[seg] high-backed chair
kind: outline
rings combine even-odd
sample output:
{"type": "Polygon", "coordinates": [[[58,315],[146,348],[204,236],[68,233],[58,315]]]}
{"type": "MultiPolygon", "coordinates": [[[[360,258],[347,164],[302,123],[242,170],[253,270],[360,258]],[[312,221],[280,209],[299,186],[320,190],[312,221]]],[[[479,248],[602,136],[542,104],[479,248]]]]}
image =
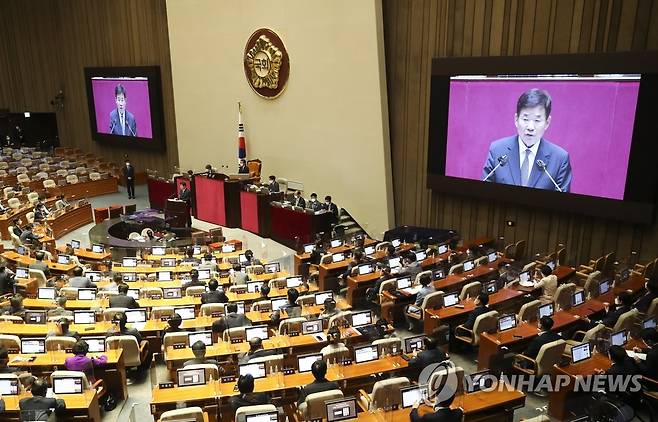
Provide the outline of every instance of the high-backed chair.
{"type": "Polygon", "coordinates": [[[276,405],[271,404],[264,405],[243,406],[237,409],[235,413],[234,422],[245,422],[248,415],[261,414],[269,412],[277,411],[276,405]]]}
{"type": "Polygon", "coordinates": [[[66,182],[69,184],[77,184],[79,181],[78,176],[74,174],[70,174],[66,176],[66,182]]]}
{"type": "Polygon", "coordinates": [[[167,353],[167,349],[175,344],[183,344],[189,346],[188,342],[189,342],[188,332],[175,332],[171,333],[165,333],[162,342],[162,351],[164,354],[166,361],[167,353]]]}
{"type": "Polygon", "coordinates": [[[273,369],[278,368],[282,368],[285,356],[282,354],[275,354],[277,355],[272,355],[254,358],[249,359],[249,363],[266,363],[266,373],[272,373],[277,372],[273,369]]]}
{"type": "Polygon", "coordinates": [[[396,377],[378,381],[373,386],[372,392],[369,394],[360,388],[358,396],[359,398],[359,403],[364,411],[373,410],[380,408],[387,408],[401,404],[401,400],[400,389],[410,385],[409,379],[405,377],[396,377]]]}
{"type": "Polygon", "coordinates": [[[382,304],[385,300],[384,296],[384,293],[388,291],[392,291],[396,290],[397,287],[396,280],[392,279],[393,280],[387,280],[383,282],[380,284],[378,293],[377,298],[378,303],[382,304]]]}
{"type": "Polygon", "coordinates": [[[280,335],[286,335],[291,332],[301,333],[301,325],[308,320],[304,317],[295,317],[281,320],[279,326],[278,331],[280,335]]]}
{"type": "Polygon", "coordinates": [[[653,316],[658,318],[658,298],[654,298],[650,304],[645,315],[645,317],[649,318],[649,317],[653,316]]]}
{"type": "Polygon", "coordinates": [[[31,211],[26,214],[26,218],[27,222],[31,224],[34,223],[35,213],[31,211]]]}
{"type": "Polygon", "coordinates": [[[103,314],[103,320],[107,321],[111,321],[114,316],[115,315],[119,313],[125,312],[128,308],[104,308],[103,311],[102,316],[103,314]]]}
{"type": "Polygon", "coordinates": [[[266,312],[271,310],[271,304],[270,300],[260,300],[262,301],[257,301],[252,304],[251,307],[251,311],[253,311],[266,312]]]}
{"type": "Polygon", "coordinates": [[[325,401],[343,398],[343,392],[340,390],[329,390],[321,392],[309,394],[305,399],[298,407],[298,411],[302,420],[313,420],[320,419],[327,420],[325,401]]]}
{"type": "Polygon", "coordinates": [[[435,370],[430,377],[428,381],[428,386],[442,386],[446,384],[447,379],[453,376],[456,377],[457,384],[455,388],[456,393],[460,393],[463,392],[464,378],[464,368],[457,366],[447,366],[445,367],[440,367],[435,370]]]}
{"type": "Polygon", "coordinates": [[[233,340],[234,339],[240,339],[244,342],[246,340],[245,327],[233,327],[235,328],[230,328],[226,329],[223,333],[223,337],[224,341],[228,341],[229,342],[233,340]]]}
{"type": "Polygon", "coordinates": [[[406,315],[413,319],[421,321],[424,320],[424,313],[429,309],[437,309],[443,307],[443,303],[444,291],[436,291],[425,296],[421,304],[420,308],[420,312],[411,312],[408,308],[405,312],[405,316],[406,315]]]}
{"type": "Polygon", "coordinates": [[[247,166],[249,169],[249,173],[251,177],[254,177],[259,178],[261,174],[262,163],[261,160],[257,159],[254,159],[247,161],[247,166]]]}
{"type": "Polygon", "coordinates": [[[46,351],[53,351],[71,349],[75,345],[77,341],[74,337],[62,336],[52,336],[46,338],[45,343],[45,347],[46,351]]]}
{"type": "Polygon", "coordinates": [[[47,278],[45,274],[42,270],[36,269],[29,269],[29,277],[31,278],[35,278],[39,287],[43,287],[46,286],[47,282],[47,278]]]}
{"type": "Polygon", "coordinates": [[[386,250],[391,243],[387,241],[383,241],[376,244],[375,249],[377,251],[382,251],[386,250]]]}
{"type": "MultiPolygon", "coordinates": [[[[598,286],[603,273],[597,270],[586,275],[586,277],[581,285],[585,291],[587,297],[595,298],[599,295],[599,291],[598,286]]],[[[582,283],[583,279],[580,279],[582,283]]]]}
{"type": "Polygon", "coordinates": [[[350,349],[345,346],[339,346],[341,347],[336,347],[329,349],[323,349],[322,353],[323,355],[323,360],[329,364],[343,361],[351,358],[351,353],[350,349]]]}
{"type": "Polygon", "coordinates": [[[206,286],[190,286],[185,289],[185,295],[188,296],[195,296],[203,294],[206,290],[206,286]]]}
{"type": "Polygon", "coordinates": [[[352,311],[343,311],[329,318],[328,325],[328,327],[331,327],[335,325],[341,325],[345,323],[350,324],[351,322],[352,311]]]}
{"type": "Polygon", "coordinates": [[[79,288],[75,287],[62,287],[59,292],[60,296],[64,296],[69,300],[73,300],[77,299],[78,293],[79,288]]]}
{"type": "Polygon", "coordinates": [[[615,332],[623,330],[635,331],[635,325],[639,320],[640,312],[636,309],[631,309],[631,310],[620,315],[611,332],[615,332]]]}
{"type": "Polygon", "coordinates": [[[141,344],[137,344],[137,339],[131,335],[120,335],[116,336],[111,336],[105,339],[106,349],[122,349],[125,363],[126,366],[132,368],[140,366],[146,359],[148,352],[148,341],[143,340],[141,344]]]}
{"type": "Polygon", "coordinates": [[[19,337],[15,335],[5,334],[0,334],[0,347],[4,348],[8,350],[12,350],[21,351],[21,342],[19,337]]]}
{"type": "Polygon", "coordinates": [[[576,292],[576,285],[573,283],[568,283],[566,284],[559,285],[554,295],[554,301],[558,309],[562,310],[571,309],[571,298],[572,294],[576,292]]]}
{"type": "Polygon", "coordinates": [[[521,307],[517,315],[518,322],[524,321],[527,322],[537,320],[538,316],[538,310],[542,303],[540,300],[532,300],[532,301],[524,303],[521,307]]]}
{"type": "Polygon", "coordinates": [[[455,338],[473,346],[479,345],[480,335],[484,332],[492,331],[496,329],[497,325],[497,319],[499,315],[498,311],[492,310],[477,317],[472,330],[470,330],[462,325],[457,326],[455,330],[455,338]]]}
{"type": "Polygon", "coordinates": [[[21,204],[19,199],[14,197],[8,199],[7,203],[10,209],[11,208],[12,210],[16,210],[20,208],[21,204]]]}
{"type": "Polygon", "coordinates": [[[186,407],[186,408],[167,411],[162,413],[159,422],[205,422],[204,414],[203,410],[199,407],[186,407]]]}
{"type": "Polygon", "coordinates": [[[525,240],[520,240],[516,242],[514,250],[515,259],[520,260],[518,259],[522,259],[525,256],[526,242],[525,240]]]}
{"type": "Polygon", "coordinates": [[[468,298],[473,298],[479,295],[480,291],[481,291],[482,285],[479,281],[474,281],[463,286],[463,287],[459,296],[459,300],[464,300],[468,298]]]}
{"type": "Polygon", "coordinates": [[[593,343],[604,335],[606,329],[605,325],[600,323],[586,331],[579,330],[574,333],[572,339],[566,339],[565,355],[569,355],[572,347],[585,342],[593,343]]]}
{"type": "Polygon", "coordinates": [[[224,304],[222,303],[209,303],[205,304],[202,304],[199,311],[199,316],[212,316],[213,313],[223,313],[224,311],[224,304]]]}
{"type": "Polygon", "coordinates": [[[464,273],[463,264],[459,263],[461,264],[456,264],[450,267],[448,274],[449,275],[464,273]]]}
{"type": "Polygon", "coordinates": [[[3,188],[3,190],[4,198],[7,199],[13,198],[15,195],[14,188],[10,186],[3,188]]]}
{"type": "Polygon", "coordinates": [[[9,226],[8,229],[12,243],[12,244],[16,249],[18,246],[22,246],[22,242],[20,239],[20,237],[15,234],[13,230],[13,226],[9,226]]]}
{"type": "Polygon", "coordinates": [[[552,372],[554,365],[560,361],[566,346],[566,342],[561,339],[543,345],[540,349],[536,358],[537,359],[532,359],[522,354],[517,354],[515,357],[514,368],[518,371],[522,372],[528,375],[540,376],[545,374],[549,374],[552,372]],[[520,363],[525,361],[526,365],[520,363]]]}
{"type": "Polygon", "coordinates": [[[34,205],[37,201],[38,203],[39,195],[37,192],[31,192],[27,194],[27,198],[30,203],[34,205]]]}
{"type": "Polygon", "coordinates": [[[378,347],[378,352],[379,356],[387,354],[392,354],[394,350],[397,351],[401,351],[401,347],[402,343],[401,339],[397,337],[391,337],[385,338],[375,340],[371,343],[378,347]]]}
{"type": "Polygon", "coordinates": [[[296,301],[297,305],[298,304],[301,306],[310,306],[315,305],[315,295],[311,294],[307,294],[309,295],[300,295],[296,301]]]}

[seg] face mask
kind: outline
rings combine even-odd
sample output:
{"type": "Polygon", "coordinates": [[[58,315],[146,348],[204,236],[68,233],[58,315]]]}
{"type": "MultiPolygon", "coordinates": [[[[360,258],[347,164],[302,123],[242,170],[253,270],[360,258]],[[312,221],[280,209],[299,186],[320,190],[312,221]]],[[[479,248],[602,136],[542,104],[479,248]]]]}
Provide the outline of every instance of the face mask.
{"type": "Polygon", "coordinates": [[[130,166],[130,163],[128,162],[126,162],[126,166],[130,166]]]}
{"type": "Polygon", "coordinates": [[[326,205],[330,205],[331,202],[328,201],[324,203],[326,203],[326,205]]]}
{"type": "Polygon", "coordinates": [[[315,198],[311,198],[310,201],[310,202],[314,202],[317,200],[315,198]]]}

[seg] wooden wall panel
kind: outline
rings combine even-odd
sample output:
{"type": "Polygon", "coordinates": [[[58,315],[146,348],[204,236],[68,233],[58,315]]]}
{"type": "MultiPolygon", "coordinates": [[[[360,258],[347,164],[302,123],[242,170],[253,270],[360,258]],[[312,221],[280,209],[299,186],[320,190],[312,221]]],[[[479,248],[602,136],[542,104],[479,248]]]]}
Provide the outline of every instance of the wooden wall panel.
{"type": "Polygon", "coordinates": [[[139,169],[154,169],[167,174],[178,162],[178,158],[166,8],[165,0],[68,0],[64,2],[55,0],[5,0],[0,3],[0,68],[0,108],[8,108],[13,112],[30,111],[47,113],[55,109],[49,104],[60,88],[64,91],[65,107],[56,113],[61,145],[75,147],[103,156],[109,160],[122,162],[124,154],[128,154],[139,169]],[[166,147],[166,153],[109,146],[91,140],[84,76],[84,67],[109,66],[135,66],[159,65],[161,70],[166,147]]]}
{"type": "Polygon", "coordinates": [[[622,262],[635,251],[643,261],[658,255],[658,224],[636,225],[615,221],[480,200],[434,192],[426,188],[426,171],[431,59],[437,57],[575,53],[625,51],[646,51],[658,49],[658,1],[654,0],[410,0],[383,0],[385,43],[386,52],[396,223],[455,229],[466,239],[489,234],[506,243],[522,239],[527,240],[529,254],[553,250],[559,242],[567,246],[571,263],[580,263],[614,249],[622,262]],[[507,219],[516,222],[512,228],[506,225],[507,219]]]}

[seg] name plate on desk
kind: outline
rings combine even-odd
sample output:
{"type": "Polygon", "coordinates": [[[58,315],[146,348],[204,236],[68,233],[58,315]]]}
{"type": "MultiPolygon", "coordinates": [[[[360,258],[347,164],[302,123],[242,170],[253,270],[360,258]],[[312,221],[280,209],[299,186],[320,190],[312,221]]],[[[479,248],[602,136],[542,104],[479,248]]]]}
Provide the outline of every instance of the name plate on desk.
{"type": "Polygon", "coordinates": [[[292,331],[288,333],[289,337],[295,337],[300,335],[300,333],[296,331],[292,331]]]}
{"type": "Polygon", "coordinates": [[[352,364],[352,360],[350,359],[345,359],[347,360],[343,360],[342,363],[343,366],[351,365],[352,364]]]}
{"type": "Polygon", "coordinates": [[[174,387],[174,383],[172,382],[163,382],[158,384],[160,389],[165,389],[172,388],[174,387]]]}
{"type": "Polygon", "coordinates": [[[283,372],[284,375],[290,375],[294,374],[295,370],[292,368],[284,368],[282,372],[283,372]]]}
{"type": "Polygon", "coordinates": [[[215,318],[220,317],[224,314],[221,312],[212,312],[211,315],[211,317],[215,318]]]}
{"type": "Polygon", "coordinates": [[[160,320],[165,322],[169,320],[172,317],[168,316],[164,316],[160,318],[160,320]]]}
{"type": "Polygon", "coordinates": [[[233,293],[240,294],[244,294],[248,291],[245,289],[237,289],[233,291],[235,292],[233,293]]]}
{"type": "Polygon", "coordinates": [[[231,343],[234,344],[241,343],[244,341],[241,339],[231,339],[231,343]]]}
{"type": "Polygon", "coordinates": [[[15,324],[24,324],[24,321],[22,320],[12,320],[12,323],[15,324]]]}
{"type": "Polygon", "coordinates": [[[223,376],[225,377],[221,377],[220,382],[222,383],[226,383],[235,382],[236,379],[235,376],[223,376]]]}
{"type": "Polygon", "coordinates": [[[176,349],[184,349],[186,348],[186,344],[184,343],[175,343],[174,345],[173,343],[173,348],[176,349]]]}
{"type": "Polygon", "coordinates": [[[160,300],[162,299],[162,295],[158,294],[152,294],[154,295],[150,295],[150,299],[155,300],[160,300]]]}

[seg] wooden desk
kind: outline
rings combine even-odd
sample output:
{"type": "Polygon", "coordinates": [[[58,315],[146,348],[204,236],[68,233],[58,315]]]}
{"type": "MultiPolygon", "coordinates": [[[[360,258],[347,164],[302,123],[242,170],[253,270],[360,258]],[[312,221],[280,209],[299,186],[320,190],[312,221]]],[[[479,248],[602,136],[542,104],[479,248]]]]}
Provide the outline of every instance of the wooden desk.
{"type": "Polygon", "coordinates": [[[78,206],[56,217],[47,217],[46,222],[53,232],[53,237],[57,239],[74,230],[85,225],[93,223],[93,215],[91,207],[91,204],[87,203],[86,205],[78,206]]]}
{"type": "MultiPolygon", "coordinates": [[[[17,252],[12,250],[2,253],[2,257],[15,264],[20,266],[27,267],[32,263],[36,261],[36,259],[26,256],[18,254],[17,252]]],[[[66,273],[74,268],[75,268],[76,264],[72,263],[68,264],[59,264],[59,263],[46,260],[42,261],[46,263],[51,271],[62,273],[66,273]]]]}
{"type": "MultiPolygon", "coordinates": [[[[24,202],[20,207],[15,210],[11,210],[0,216],[0,235],[3,240],[11,240],[8,229],[14,219],[19,219],[23,224],[27,221],[26,217],[27,213],[32,212],[35,206],[27,202],[27,198],[25,196],[24,202]]],[[[51,197],[43,201],[47,207],[51,207],[55,203],[56,199],[55,197],[51,197]]]]}
{"type": "MultiPolygon", "coordinates": [[[[310,261],[310,253],[300,253],[294,255],[294,262],[295,272],[299,275],[301,265],[310,261]]],[[[345,244],[335,248],[329,248],[326,253],[328,254],[342,252],[347,252],[352,250],[356,246],[351,244],[345,244]]],[[[364,241],[364,247],[372,245],[377,245],[378,241],[367,237],[364,241]]]]}
{"type": "Polygon", "coordinates": [[[63,194],[67,197],[74,197],[77,199],[92,197],[118,192],[118,183],[116,178],[112,177],[108,177],[100,180],[83,182],[61,186],[58,186],[52,190],[55,191],[55,196],[60,193],[63,194]]]}
{"type": "MultiPolygon", "coordinates": [[[[118,396],[119,399],[125,400],[128,395],[126,371],[122,349],[108,350],[103,354],[107,356],[108,360],[107,364],[103,367],[94,367],[94,373],[97,379],[103,379],[107,389],[118,396]]],[[[24,369],[35,375],[49,375],[53,370],[64,369],[65,359],[75,355],[62,351],[54,351],[41,354],[29,355],[31,354],[10,354],[9,359],[9,366],[24,369]],[[32,356],[36,356],[35,360],[31,362],[24,360],[32,356]]],[[[89,356],[96,356],[96,353],[90,353],[89,356]]]]}
{"type": "Polygon", "coordinates": [[[376,281],[381,277],[381,271],[376,271],[370,274],[354,276],[349,276],[347,279],[347,296],[346,298],[348,303],[353,306],[357,300],[365,296],[365,292],[368,288],[373,286],[376,281]]]}
{"type": "MultiPolygon", "coordinates": [[[[101,422],[100,409],[98,401],[98,397],[95,390],[88,390],[81,394],[64,394],[56,397],[63,399],[66,403],[66,409],[63,414],[63,419],[78,417],[85,417],[87,421],[101,422]]],[[[5,410],[4,415],[12,420],[20,420],[19,413],[19,403],[21,399],[33,396],[29,393],[25,393],[15,396],[8,396],[6,395],[2,397],[5,403],[5,410]]]]}
{"type": "MultiPolygon", "coordinates": [[[[111,259],[111,252],[96,253],[86,249],[75,249],[74,254],[79,260],[84,261],[95,261],[95,262],[108,260],[111,259]]],[[[66,246],[61,246],[56,249],[58,253],[65,254],[66,250],[66,246]]]]}

